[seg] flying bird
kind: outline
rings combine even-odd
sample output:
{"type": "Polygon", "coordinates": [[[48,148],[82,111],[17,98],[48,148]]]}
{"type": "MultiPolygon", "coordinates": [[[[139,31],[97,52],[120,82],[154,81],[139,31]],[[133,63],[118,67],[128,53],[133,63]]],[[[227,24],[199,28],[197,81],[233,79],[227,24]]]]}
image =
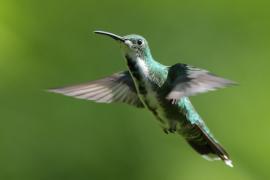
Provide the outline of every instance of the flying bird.
{"type": "Polygon", "coordinates": [[[128,104],[139,108],[143,108],[149,110],[159,122],[165,133],[173,133],[182,135],[187,142],[191,147],[205,158],[209,160],[223,160],[227,166],[233,167],[232,161],[227,153],[221,145],[210,132],[208,128],[203,120],[194,108],[189,98],[191,96],[225,87],[236,83],[215,75],[206,70],[194,67],[190,65],[178,63],[171,66],[166,66],[156,61],[152,56],[148,43],[145,38],[139,35],[132,35],[120,36],[109,32],[101,31],[95,31],[96,34],[104,35],[110,37],[119,43],[122,50],[127,67],[127,70],[116,73],[104,78],[82,84],[52,89],[48,91],[82,99],[90,100],[101,103],[108,103],[119,102],[128,104]]]}

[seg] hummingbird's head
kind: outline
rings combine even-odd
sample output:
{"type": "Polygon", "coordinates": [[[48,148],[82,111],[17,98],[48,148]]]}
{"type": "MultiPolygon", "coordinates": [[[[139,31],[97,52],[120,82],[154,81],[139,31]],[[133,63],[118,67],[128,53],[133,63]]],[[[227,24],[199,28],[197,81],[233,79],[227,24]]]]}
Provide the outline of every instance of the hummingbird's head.
{"type": "Polygon", "coordinates": [[[95,31],[96,34],[106,35],[112,38],[118,42],[119,42],[122,50],[123,50],[124,54],[134,58],[139,57],[143,59],[144,59],[149,56],[151,56],[149,47],[147,42],[146,39],[139,35],[128,35],[121,37],[123,36],[116,35],[112,33],[101,31],[95,31]]]}

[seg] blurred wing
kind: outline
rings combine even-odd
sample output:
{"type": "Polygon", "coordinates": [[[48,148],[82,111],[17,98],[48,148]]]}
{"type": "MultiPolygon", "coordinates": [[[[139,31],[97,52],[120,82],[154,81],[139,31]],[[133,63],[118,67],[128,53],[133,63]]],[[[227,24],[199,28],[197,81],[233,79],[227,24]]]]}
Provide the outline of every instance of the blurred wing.
{"type": "Polygon", "coordinates": [[[195,95],[199,93],[203,93],[208,91],[212,91],[217,89],[226,87],[227,86],[236,84],[235,82],[219,77],[205,70],[196,68],[185,64],[176,64],[172,66],[171,66],[169,70],[168,76],[171,86],[172,84],[171,90],[168,95],[167,98],[172,100],[172,102],[176,103],[181,97],[186,96],[191,96],[195,95]]]}
{"type": "Polygon", "coordinates": [[[137,94],[135,86],[133,80],[128,71],[124,71],[112,75],[108,77],[98,80],[82,84],[71,86],[60,88],[52,89],[48,90],[51,92],[63,94],[67,96],[72,96],[77,98],[82,99],[92,100],[96,102],[102,103],[121,102],[136,106],[137,107],[144,107],[137,94]]]}

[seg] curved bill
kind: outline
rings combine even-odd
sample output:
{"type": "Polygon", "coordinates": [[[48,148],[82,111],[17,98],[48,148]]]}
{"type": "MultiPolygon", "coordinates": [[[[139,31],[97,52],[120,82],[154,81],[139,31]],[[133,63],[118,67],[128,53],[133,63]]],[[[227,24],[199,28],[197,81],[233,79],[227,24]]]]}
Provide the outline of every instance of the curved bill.
{"type": "Polygon", "coordinates": [[[101,31],[94,31],[94,33],[108,36],[116,40],[123,42],[125,42],[124,38],[120,36],[109,32],[101,31]]]}

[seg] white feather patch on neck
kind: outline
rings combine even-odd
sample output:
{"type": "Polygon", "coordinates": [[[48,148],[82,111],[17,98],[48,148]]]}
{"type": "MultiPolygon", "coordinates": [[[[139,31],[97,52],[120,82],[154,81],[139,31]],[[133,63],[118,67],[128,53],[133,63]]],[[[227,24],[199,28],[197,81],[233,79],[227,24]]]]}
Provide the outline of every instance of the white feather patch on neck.
{"type": "Polygon", "coordinates": [[[140,68],[142,72],[145,76],[148,76],[149,74],[149,69],[147,65],[143,59],[139,58],[137,59],[138,65],[140,68]]]}

